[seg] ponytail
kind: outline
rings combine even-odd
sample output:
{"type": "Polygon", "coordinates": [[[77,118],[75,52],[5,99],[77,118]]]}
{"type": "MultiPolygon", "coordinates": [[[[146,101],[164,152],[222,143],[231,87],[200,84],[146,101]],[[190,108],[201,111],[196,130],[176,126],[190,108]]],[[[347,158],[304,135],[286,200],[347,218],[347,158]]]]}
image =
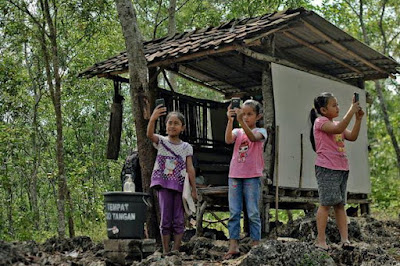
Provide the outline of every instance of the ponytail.
{"type": "Polygon", "coordinates": [[[315,108],[312,108],[310,112],[311,129],[310,130],[310,141],[312,145],[313,150],[316,151],[315,142],[314,133],[314,129],[313,131],[315,121],[317,117],[318,117],[317,112],[315,108]]]}
{"type": "Polygon", "coordinates": [[[318,97],[314,98],[314,108],[311,109],[310,114],[311,127],[310,132],[310,141],[312,145],[313,150],[316,151],[315,141],[314,134],[314,124],[317,117],[322,114],[320,110],[322,107],[326,107],[330,98],[334,97],[333,93],[326,92],[321,93],[318,97]]]}

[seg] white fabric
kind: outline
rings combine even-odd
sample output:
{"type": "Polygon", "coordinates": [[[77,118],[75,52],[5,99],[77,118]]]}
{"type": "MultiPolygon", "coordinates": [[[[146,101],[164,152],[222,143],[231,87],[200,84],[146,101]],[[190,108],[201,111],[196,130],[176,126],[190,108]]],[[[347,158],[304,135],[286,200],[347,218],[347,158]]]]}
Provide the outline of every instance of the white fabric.
{"type": "Polygon", "coordinates": [[[182,196],[183,204],[186,214],[189,216],[196,212],[196,207],[193,199],[191,193],[192,190],[190,185],[189,178],[188,174],[186,174],[184,182],[182,196]]]}

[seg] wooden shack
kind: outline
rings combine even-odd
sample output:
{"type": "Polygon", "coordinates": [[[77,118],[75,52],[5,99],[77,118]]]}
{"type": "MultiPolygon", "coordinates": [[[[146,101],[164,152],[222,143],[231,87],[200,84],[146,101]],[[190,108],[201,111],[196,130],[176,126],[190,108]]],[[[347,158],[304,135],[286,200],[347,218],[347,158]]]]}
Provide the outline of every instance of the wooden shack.
{"type": "MultiPolygon", "coordinates": [[[[268,142],[265,148],[264,157],[266,167],[263,179],[262,213],[264,233],[269,231],[269,209],[310,209],[318,200],[313,166],[315,157],[310,145],[308,116],[315,96],[324,91],[331,91],[337,96],[343,115],[350,104],[349,100],[354,91],[359,92],[362,107],[366,108],[365,81],[390,77],[399,72],[399,64],[393,59],[374,50],[333,25],[312,11],[301,8],[262,15],[258,17],[232,20],[216,26],[179,33],[172,37],[167,37],[144,42],[144,48],[148,66],[157,76],[166,70],[197,84],[224,94],[226,99],[239,95],[242,99],[253,98],[263,102],[264,126],[269,132],[268,142]]],[[[216,210],[227,210],[227,176],[232,147],[224,145],[225,115],[227,103],[200,99],[153,87],[157,95],[166,99],[168,109],[178,109],[189,119],[185,138],[193,145],[198,164],[209,187],[199,189],[200,197],[198,204],[198,233],[202,233],[202,219],[204,212],[212,212],[216,210]]],[[[368,147],[366,119],[364,118],[359,139],[354,143],[346,143],[351,165],[348,189],[348,203],[361,204],[361,212],[368,212],[368,196],[371,188],[368,164],[368,147]]],[[[114,80],[115,86],[128,80],[119,75],[128,72],[127,54],[123,52],[118,55],[96,64],[81,73],[82,77],[102,77],[114,80]]]]}

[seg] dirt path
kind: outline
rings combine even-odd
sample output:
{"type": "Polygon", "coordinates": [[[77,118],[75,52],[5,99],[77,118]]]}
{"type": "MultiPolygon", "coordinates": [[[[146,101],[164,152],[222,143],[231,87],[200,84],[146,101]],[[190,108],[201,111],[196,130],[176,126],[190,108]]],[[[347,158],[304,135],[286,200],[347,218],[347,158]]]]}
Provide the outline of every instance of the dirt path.
{"type": "MultiPolygon", "coordinates": [[[[209,235],[210,238],[193,238],[182,246],[180,253],[172,253],[165,256],[160,253],[156,252],[140,262],[134,262],[134,265],[250,265],[382,265],[400,265],[400,221],[379,221],[370,217],[351,218],[349,226],[349,233],[351,241],[355,248],[351,251],[343,249],[337,245],[339,241],[338,232],[333,221],[329,221],[327,229],[328,242],[331,248],[327,252],[314,247],[313,242],[316,235],[315,218],[305,218],[297,220],[290,224],[283,225],[273,231],[270,237],[262,240],[260,245],[251,248],[247,238],[243,239],[240,246],[241,256],[234,259],[223,261],[222,257],[228,249],[228,242],[221,240],[213,240],[213,234],[209,235]]],[[[41,244],[32,241],[11,243],[0,241],[0,265],[88,265],[92,266],[103,265],[116,265],[104,256],[104,245],[93,243],[89,237],[82,236],[71,239],[60,239],[52,238],[41,244]]]]}

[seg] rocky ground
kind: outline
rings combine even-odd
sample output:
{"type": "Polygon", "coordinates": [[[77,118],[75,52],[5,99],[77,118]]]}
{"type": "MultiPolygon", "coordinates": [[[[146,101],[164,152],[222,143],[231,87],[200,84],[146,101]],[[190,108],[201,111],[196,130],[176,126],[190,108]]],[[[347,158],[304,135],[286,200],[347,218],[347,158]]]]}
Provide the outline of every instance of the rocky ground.
{"type": "MultiPolygon", "coordinates": [[[[331,248],[326,252],[314,247],[313,243],[316,235],[315,218],[305,218],[296,220],[291,223],[274,228],[270,236],[262,240],[260,245],[251,248],[248,237],[243,239],[240,246],[241,256],[230,260],[222,260],[223,255],[228,249],[228,242],[224,240],[214,240],[221,236],[218,232],[211,232],[200,238],[193,237],[182,245],[181,252],[164,255],[157,251],[141,261],[135,261],[132,265],[252,265],[386,265],[400,265],[400,220],[392,221],[379,221],[370,217],[360,217],[350,218],[349,232],[352,243],[355,247],[352,251],[342,249],[337,244],[340,239],[334,221],[329,221],[327,231],[328,241],[331,248]]],[[[93,243],[89,237],[78,237],[64,240],[53,238],[41,244],[32,241],[9,243],[0,240],[0,265],[117,265],[106,257],[103,244],[93,243]]]]}

